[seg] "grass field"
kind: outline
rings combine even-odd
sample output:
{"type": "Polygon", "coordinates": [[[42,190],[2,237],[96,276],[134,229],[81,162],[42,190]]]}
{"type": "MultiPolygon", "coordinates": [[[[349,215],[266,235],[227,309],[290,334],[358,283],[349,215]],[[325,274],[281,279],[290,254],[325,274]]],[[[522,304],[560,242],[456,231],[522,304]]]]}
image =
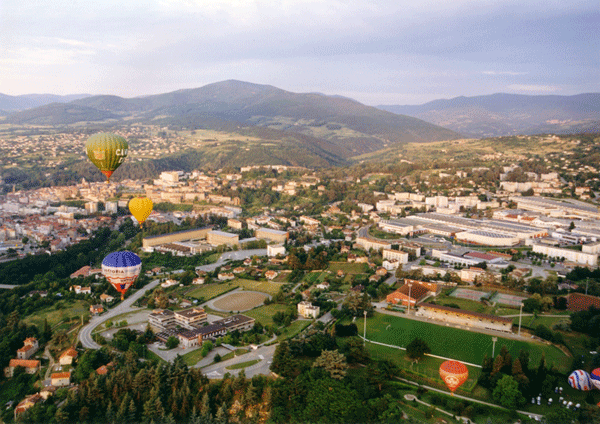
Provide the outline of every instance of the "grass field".
{"type": "MultiPolygon", "coordinates": [[[[427,342],[433,354],[480,365],[485,355],[492,356],[492,336],[485,334],[432,324],[389,315],[377,313],[367,321],[367,338],[379,342],[404,347],[415,338],[419,337],[427,342]]],[[[498,353],[502,345],[506,345],[513,358],[518,357],[520,349],[529,351],[531,360],[530,367],[536,367],[544,353],[548,364],[554,365],[562,372],[566,372],[571,361],[562,351],[555,347],[537,343],[499,337],[496,346],[496,353],[498,353]]]]}
{"type": "Polygon", "coordinates": [[[260,359],[254,359],[256,360],[252,360],[235,364],[230,366],[226,367],[226,369],[231,370],[233,370],[245,368],[253,365],[258,363],[262,360],[260,359]]]}
{"type": "Polygon", "coordinates": [[[209,300],[237,287],[237,285],[231,282],[226,283],[216,284],[204,285],[187,293],[188,296],[193,297],[199,299],[203,298],[205,301],[209,300]]]}
{"type": "Polygon", "coordinates": [[[36,325],[41,330],[43,329],[44,321],[46,318],[51,328],[53,327],[63,320],[76,317],[80,320],[82,315],[89,316],[89,307],[87,303],[82,300],[67,301],[61,300],[55,304],[39,311],[32,315],[27,316],[22,320],[29,325],[36,325]],[[55,309],[58,304],[62,305],[62,309],[55,309]]]}
{"type": "Polygon", "coordinates": [[[271,326],[274,324],[272,320],[272,316],[277,312],[283,312],[287,309],[287,305],[275,304],[261,306],[249,311],[247,311],[243,314],[253,318],[264,326],[267,325],[271,326]]]}
{"type": "Polygon", "coordinates": [[[367,272],[368,265],[361,263],[332,262],[330,262],[328,270],[335,274],[338,270],[342,270],[346,274],[362,274],[367,272]]]}
{"type": "Polygon", "coordinates": [[[281,335],[276,340],[281,341],[289,339],[295,336],[311,324],[312,321],[306,320],[298,320],[291,323],[290,327],[283,327],[281,335]]]}
{"type": "Polygon", "coordinates": [[[284,284],[267,281],[258,281],[241,279],[237,279],[232,282],[235,285],[242,287],[246,290],[250,290],[257,291],[273,295],[277,294],[280,288],[284,284]]]}

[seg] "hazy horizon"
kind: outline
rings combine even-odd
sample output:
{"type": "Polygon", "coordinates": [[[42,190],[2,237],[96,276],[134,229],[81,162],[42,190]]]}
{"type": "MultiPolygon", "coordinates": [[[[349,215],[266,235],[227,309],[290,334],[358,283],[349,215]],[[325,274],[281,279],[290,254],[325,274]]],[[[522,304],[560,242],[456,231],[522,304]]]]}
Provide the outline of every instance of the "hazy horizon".
{"type": "Polygon", "coordinates": [[[566,3],[557,1],[532,4],[514,1],[461,1],[450,3],[434,0],[416,5],[408,1],[357,2],[304,0],[286,1],[270,4],[246,0],[221,0],[208,3],[197,0],[158,0],[150,2],[51,2],[44,0],[31,4],[6,0],[0,6],[0,93],[11,95],[42,93],[65,95],[84,93],[94,95],[115,95],[128,98],[194,88],[229,79],[272,85],[293,92],[313,92],[350,97],[368,105],[391,104],[405,105],[422,104],[432,100],[499,93],[573,95],[600,91],[598,52],[600,43],[595,35],[600,12],[596,2],[586,0],[566,3]]]}

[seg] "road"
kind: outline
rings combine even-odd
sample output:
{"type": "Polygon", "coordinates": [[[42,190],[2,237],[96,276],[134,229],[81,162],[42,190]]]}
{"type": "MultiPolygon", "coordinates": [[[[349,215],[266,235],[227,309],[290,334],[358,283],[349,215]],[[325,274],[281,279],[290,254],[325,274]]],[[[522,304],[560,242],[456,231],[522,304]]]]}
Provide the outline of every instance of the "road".
{"type": "Polygon", "coordinates": [[[152,290],[160,283],[160,279],[156,279],[134,293],[114,308],[113,308],[106,313],[100,316],[95,316],[90,319],[89,323],[82,328],[78,336],[84,348],[95,349],[101,349],[100,345],[93,341],[92,336],[91,337],[93,331],[97,326],[110,319],[118,315],[139,309],[138,308],[132,307],[133,303],[143,296],[148,290],[152,290]]]}
{"type": "MultiPolygon", "coordinates": [[[[264,346],[245,354],[220,363],[208,366],[202,369],[204,375],[212,379],[221,379],[225,373],[229,372],[231,374],[236,375],[242,370],[228,370],[226,367],[239,363],[245,362],[258,359],[261,361],[244,369],[247,378],[251,378],[256,375],[269,375],[271,371],[269,369],[277,345],[272,345],[270,346],[264,346]]],[[[194,366],[199,368],[199,365],[194,366]]]]}
{"type": "Polygon", "coordinates": [[[10,285],[4,284],[0,284],[0,289],[12,289],[18,286],[15,285],[10,285]]]}

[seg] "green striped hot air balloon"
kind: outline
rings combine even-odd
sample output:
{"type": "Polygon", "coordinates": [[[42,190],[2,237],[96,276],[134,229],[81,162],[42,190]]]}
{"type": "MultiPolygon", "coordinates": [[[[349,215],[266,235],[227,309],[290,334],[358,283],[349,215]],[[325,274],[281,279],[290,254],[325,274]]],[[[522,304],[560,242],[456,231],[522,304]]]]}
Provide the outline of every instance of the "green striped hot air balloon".
{"type": "Polygon", "coordinates": [[[123,162],[127,156],[128,152],[128,143],[123,137],[110,133],[98,133],[87,139],[86,146],[86,151],[90,160],[102,173],[106,175],[108,182],[112,174],[123,162]]]}

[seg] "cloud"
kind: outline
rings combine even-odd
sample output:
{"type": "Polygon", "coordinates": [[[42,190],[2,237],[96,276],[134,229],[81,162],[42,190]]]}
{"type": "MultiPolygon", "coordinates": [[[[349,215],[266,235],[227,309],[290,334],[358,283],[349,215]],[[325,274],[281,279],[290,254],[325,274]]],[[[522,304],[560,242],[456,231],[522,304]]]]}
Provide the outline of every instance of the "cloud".
{"type": "Polygon", "coordinates": [[[507,88],[511,90],[524,92],[539,93],[546,93],[555,92],[561,89],[560,87],[552,85],[546,85],[524,84],[510,84],[507,88]]]}

